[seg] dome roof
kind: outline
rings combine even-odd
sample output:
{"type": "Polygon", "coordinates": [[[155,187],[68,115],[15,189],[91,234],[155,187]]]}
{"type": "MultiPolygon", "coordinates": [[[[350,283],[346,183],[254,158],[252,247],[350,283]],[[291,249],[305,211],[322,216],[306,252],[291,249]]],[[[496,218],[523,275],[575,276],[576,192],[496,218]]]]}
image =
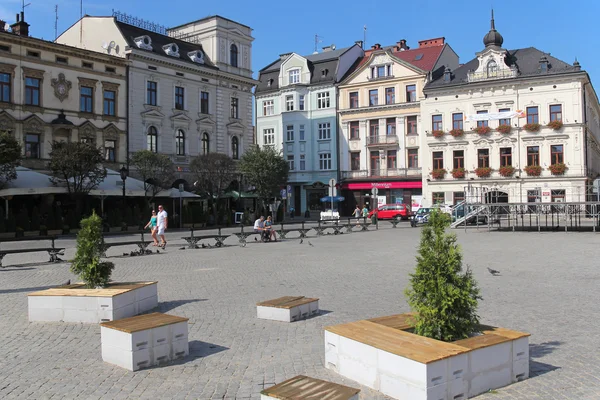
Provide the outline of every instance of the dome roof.
{"type": "Polygon", "coordinates": [[[484,46],[488,47],[492,46],[501,47],[503,43],[503,38],[501,34],[495,29],[494,15],[492,9],[491,27],[489,32],[484,36],[483,40],[484,46]]]}

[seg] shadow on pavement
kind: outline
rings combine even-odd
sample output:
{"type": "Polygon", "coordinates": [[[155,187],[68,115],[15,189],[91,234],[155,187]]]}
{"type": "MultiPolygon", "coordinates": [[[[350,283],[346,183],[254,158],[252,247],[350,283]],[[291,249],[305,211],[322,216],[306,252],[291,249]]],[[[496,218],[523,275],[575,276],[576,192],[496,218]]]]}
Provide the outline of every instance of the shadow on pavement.
{"type": "Polygon", "coordinates": [[[160,302],[156,311],[165,313],[172,310],[189,303],[194,303],[198,302],[207,301],[207,299],[191,299],[187,300],[176,300],[172,301],[160,302]]]}
{"type": "Polygon", "coordinates": [[[542,358],[547,355],[552,353],[555,349],[564,343],[560,341],[552,341],[539,344],[529,344],[530,366],[530,377],[534,377],[542,375],[546,373],[554,371],[561,368],[559,367],[533,360],[535,359],[542,358]]]}

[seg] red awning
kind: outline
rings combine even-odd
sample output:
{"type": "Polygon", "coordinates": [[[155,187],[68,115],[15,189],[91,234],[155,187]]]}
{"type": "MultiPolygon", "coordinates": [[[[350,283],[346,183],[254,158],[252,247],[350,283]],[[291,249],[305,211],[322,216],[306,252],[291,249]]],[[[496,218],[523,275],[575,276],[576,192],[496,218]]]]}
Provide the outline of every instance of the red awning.
{"type": "Polygon", "coordinates": [[[384,189],[411,189],[422,188],[422,181],[399,181],[397,182],[377,182],[355,183],[349,183],[342,186],[343,189],[356,190],[369,190],[373,188],[384,189]]]}

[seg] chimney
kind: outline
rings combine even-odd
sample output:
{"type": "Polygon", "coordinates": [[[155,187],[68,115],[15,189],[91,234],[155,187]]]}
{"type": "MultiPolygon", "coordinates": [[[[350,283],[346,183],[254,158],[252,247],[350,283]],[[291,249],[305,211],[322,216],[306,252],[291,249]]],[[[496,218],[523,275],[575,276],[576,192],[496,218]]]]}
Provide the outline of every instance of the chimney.
{"type": "Polygon", "coordinates": [[[396,43],[396,51],[405,51],[410,49],[411,48],[407,46],[406,41],[405,39],[402,39],[396,43]]]}
{"type": "Polygon", "coordinates": [[[24,12],[20,12],[20,20],[19,18],[19,14],[16,15],[16,23],[12,24],[11,27],[13,33],[20,36],[27,37],[29,33],[28,29],[30,25],[24,21],[24,12]]]}
{"type": "Polygon", "coordinates": [[[440,37],[436,38],[419,41],[419,48],[425,48],[430,47],[441,46],[445,44],[445,37],[440,37]]]}
{"type": "Polygon", "coordinates": [[[576,58],[573,64],[573,68],[574,66],[575,71],[579,71],[581,70],[581,66],[577,59],[576,58]]]}
{"type": "Polygon", "coordinates": [[[363,48],[364,45],[362,40],[358,40],[360,41],[355,41],[355,44],[362,48],[363,48]]]}
{"type": "Polygon", "coordinates": [[[0,32],[4,32],[5,30],[6,21],[5,21],[1,19],[0,20],[0,32]]]}
{"type": "Polygon", "coordinates": [[[372,46],[371,47],[372,50],[377,50],[381,49],[381,45],[378,43],[377,43],[372,46]]]}

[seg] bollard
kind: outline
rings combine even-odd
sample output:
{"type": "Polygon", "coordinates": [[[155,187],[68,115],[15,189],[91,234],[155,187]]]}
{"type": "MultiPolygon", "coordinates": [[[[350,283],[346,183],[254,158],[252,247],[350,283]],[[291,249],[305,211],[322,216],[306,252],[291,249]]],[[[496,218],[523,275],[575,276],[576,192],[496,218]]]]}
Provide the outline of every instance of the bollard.
{"type": "Polygon", "coordinates": [[[190,230],[191,230],[191,238],[195,237],[194,236],[194,230],[193,225],[190,230]]]}

